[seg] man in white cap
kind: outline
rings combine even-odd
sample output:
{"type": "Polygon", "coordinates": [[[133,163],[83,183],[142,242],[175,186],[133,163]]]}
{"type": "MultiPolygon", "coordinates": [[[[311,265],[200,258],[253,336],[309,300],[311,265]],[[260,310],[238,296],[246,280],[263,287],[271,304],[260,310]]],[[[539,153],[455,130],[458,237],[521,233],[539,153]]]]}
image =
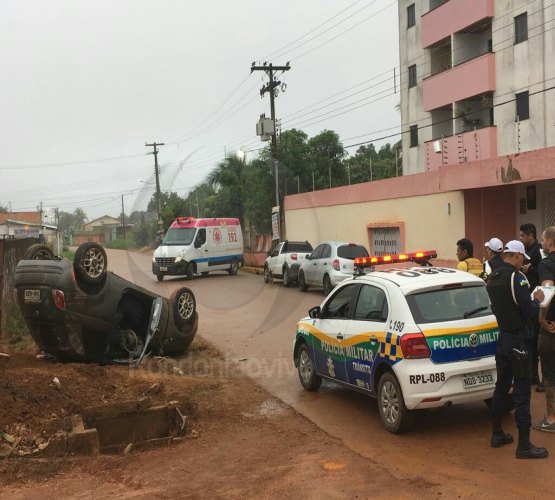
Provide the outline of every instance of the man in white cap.
{"type": "Polygon", "coordinates": [[[492,272],[503,264],[502,254],[503,250],[503,245],[501,240],[495,237],[485,243],[486,259],[484,266],[484,272],[488,277],[492,272]]]}
{"type": "Polygon", "coordinates": [[[505,406],[505,402],[512,384],[514,389],[512,395],[515,406],[514,418],[518,429],[518,444],[515,456],[520,459],[541,459],[549,456],[546,448],[534,446],[530,441],[531,416],[530,408],[532,369],[530,351],[531,343],[526,334],[526,325],[529,319],[538,321],[539,305],[545,298],[543,291],[535,291],[531,299],[527,278],[520,270],[527,255],[523,243],[513,239],[504,246],[503,263],[490,275],[487,285],[487,291],[490,298],[492,309],[499,326],[499,334],[496,350],[496,361],[497,379],[492,401],[493,430],[490,445],[495,448],[514,442],[512,434],[504,432],[501,425],[501,419],[505,406]]]}

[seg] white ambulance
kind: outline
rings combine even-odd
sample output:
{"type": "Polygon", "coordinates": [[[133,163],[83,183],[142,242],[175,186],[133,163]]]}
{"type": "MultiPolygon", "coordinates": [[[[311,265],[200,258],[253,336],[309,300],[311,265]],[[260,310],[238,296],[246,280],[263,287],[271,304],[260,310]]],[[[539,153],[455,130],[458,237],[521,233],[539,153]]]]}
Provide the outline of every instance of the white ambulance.
{"type": "Polygon", "coordinates": [[[168,230],[160,244],[154,252],[152,262],[152,272],[161,282],[165,275],[175,276],[183,275],[190,279],[196,274],[207,274],[212,271],[226,271],[231,275],[235,275],[244,264],[243,238],[239,218],[207,218],[177,217],[168,230]]]}

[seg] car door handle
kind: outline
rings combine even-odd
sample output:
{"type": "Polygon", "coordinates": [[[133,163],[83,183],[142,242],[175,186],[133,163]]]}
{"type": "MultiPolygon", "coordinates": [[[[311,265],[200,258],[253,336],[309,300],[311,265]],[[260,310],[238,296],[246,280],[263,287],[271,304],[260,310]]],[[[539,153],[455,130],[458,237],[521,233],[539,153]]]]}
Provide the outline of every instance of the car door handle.
{"type": "Polygon", "coordinates": [[[376,343],[377,341],[377,337],[375,335],[371,335],[373,336],[370,336],[369,340],[371,341],[369,342],[376,343]]]}
{"type": "Polygon", "coordinates": [[[343,337],[342,333],[337,333],[336,338],[339,340],[343,340],[344,337],[343,337]]]}

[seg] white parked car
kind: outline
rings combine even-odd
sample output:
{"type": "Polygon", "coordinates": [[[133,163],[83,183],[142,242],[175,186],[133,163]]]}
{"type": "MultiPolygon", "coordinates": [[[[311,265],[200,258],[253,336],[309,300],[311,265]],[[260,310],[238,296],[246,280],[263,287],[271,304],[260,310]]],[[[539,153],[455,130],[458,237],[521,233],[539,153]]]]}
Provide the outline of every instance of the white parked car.
{"type": "MultiPolygon", "coordinates": [[[[316,391],[324,378],[378,398],[379,415],[386,429],[396,434],[408,430],[413,425],[414,410],[491,399],[496,381],[495,352],[499,332],[496,320],[492,313],[484,281],[468,273],[447,268],[422,266],[402,269],[397,267],[362,272],[342,282],[320,305],[311,309],[308,316],[298,322],[294,344],[294,359],[302,386],[307,390],[316,391]]],[[[392,263],[403,261],[420,261],[435,257],[434,251],[428,253],[390,257],[392,263]]],[[[356,260],[357,265],[384,263],[384,256],[356,260]]]]}
{"type": "Polygon", "coordinates": [[[327,296],[336,285],[353,275],[354,269],[354,259],[358,257],[368,257],[368,252],[364,246],[355,243],[332,241],[321,243],[307,258],[305,258],[301,263],[298,276],[298,285],[301,291],[306,291],[309,287],[322,288],[327,296]]]}
{"type": "Polygon", "coordinates": [[[287,240],[276,245],[268,254],[264,268],[264,283],[270,282],[270,277],[275,278],[282,279],[285,287],[289,286],[293,282],[297,282],[300,264],[307,254],[313,251],[311,244],[307,241],[289,241],[287,240]]]}

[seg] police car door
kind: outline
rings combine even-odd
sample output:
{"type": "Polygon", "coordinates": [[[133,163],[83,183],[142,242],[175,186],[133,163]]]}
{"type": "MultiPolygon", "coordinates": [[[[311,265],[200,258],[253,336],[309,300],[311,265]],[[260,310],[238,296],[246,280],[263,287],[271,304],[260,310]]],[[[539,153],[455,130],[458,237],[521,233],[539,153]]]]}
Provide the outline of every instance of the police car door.
{"type": "Polygon", "coordinates": [[[367,284],[361,284],[355,303],[352,318],[349,322],[347,330],[344,335],[346,372],[349,384],[368,390],[372,390],[372,374],[374,361],[380,344],[386,341],[386,330],[389,312],[389,306],[387,296],[384,290],[378,286],[367,284]]]}
{"type": "Polygon", "coordinates": [[[345,367],[344,343],[345,333],[348,327],[353,298],[358,287],[358,283],[351,283],[336,290],[325,303],[319,318],[315,320],[314,325],[317,332],[314,344],[314,356],[318,372],[325,376],[344,382],[348,382],[345,367]]]}

